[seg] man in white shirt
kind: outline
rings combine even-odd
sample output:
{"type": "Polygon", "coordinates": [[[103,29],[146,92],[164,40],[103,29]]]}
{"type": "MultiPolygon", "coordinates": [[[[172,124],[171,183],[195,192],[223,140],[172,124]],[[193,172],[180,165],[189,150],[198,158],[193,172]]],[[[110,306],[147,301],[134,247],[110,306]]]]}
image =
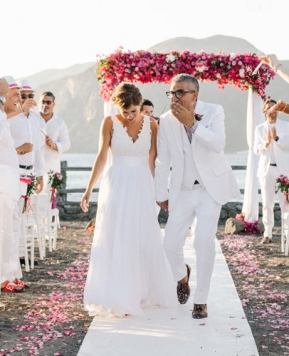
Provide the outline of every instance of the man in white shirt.
{"type": "Polygon", "coordinates": [[[33,146],[29,143],[25,143],[15,149],[14,143],[10,133],[9,123],[3,110],[9,113],[16,111],[20,101],[20,89],[12,86],[9,90],[9,85],[4,78],[0,78],[0,197],[0,227],[1,235],[0,242],[0,282],[2,291],[12,293],[24,291],[25,283],[20,280],[22,277],[19,260],[19,247],[20,221],[18,204],[21,194],[20,187],[18,161],[17,154],[22,155],[31,151],[33,146]]]}
{"type": "MultiPolygon", "coordinates": [[[[32,152],[18,157],[19,165],[19,171],[20,175],[36,175],[37,189],[38,193],[43,189],[43,166],[40,143],[40,135],[41,135],[39,127],[38,118],[34,115],[32,110],[37,104],[34,98],[34,91],[29,84],[27,80],[22,80],[21,82],[17,83],[20,88],[21,98],[20,105],[22,109],[21,113],[10,118],[10,128],[11,134],[16,146],[18,146],[24,142],[30,142],[33,146],[32,152]]],[[[26,195],[26,184],[21,182],[22,194],[26,195]]]]}
{"type": "Polygon", "coordinates": [[[61,157],[61,153],[62,153],[70,149],[70,143],[68,131],[67,126],[63,119],[58,116],[54,114],[53,110],[55,105],[55,97],[52,93],[47,91],[42,94],[40,100],[40,112],[38,118],[39,120],[40,130],[46,134],[46,139],[45,143],[42,148],[42,156],[43,160],[44,170],[47,174],[51,170],[55,173],[61,171],[60,162],[61,157]]]}
{"type": "MultiPolygon", "coordinates": [[[[271,243],[272,239],[272,231],[274,224],[274,210],[276,183],[276,179],[281,175],[289,176],[289,123],[281,120],[277,120],[277,111],[270,112],[269,109],[276,105],[276,100],[268,99],[263,106],[263,111],[265,114],[267,119],[264,123],[257,126],[255,130],[254,143],[253,149],[256,155],[260,155],[257,173],[260,183],[263,207],[263,219],[264,229],[263,238],[260,243],[264,244],[271,243]]],[[[281,210],[283,209],[284,199],[282,192],[278,192],[279,203],[281,210]]]]}

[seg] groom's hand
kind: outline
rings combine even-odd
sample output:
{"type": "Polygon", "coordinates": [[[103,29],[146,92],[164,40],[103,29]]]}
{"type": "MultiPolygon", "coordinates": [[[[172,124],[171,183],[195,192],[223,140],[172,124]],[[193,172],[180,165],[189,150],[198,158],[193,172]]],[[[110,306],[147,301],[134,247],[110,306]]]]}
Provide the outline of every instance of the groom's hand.
{"type": "Polygon", "coordinates": [[[163,202],[156,202],[157,205],[161,208],[166,211],[168,210],[168,205],[169,201],[167,200],[163,202]]]}
{"type": "Polygon", "coordinates": [[[192,106],[190,111],[178,103],[176,102],[172,102],[170,106],[173,114],[181,123],[191,128],[194,125],[195,121],[195,112],[193,106],[192,106]]]}

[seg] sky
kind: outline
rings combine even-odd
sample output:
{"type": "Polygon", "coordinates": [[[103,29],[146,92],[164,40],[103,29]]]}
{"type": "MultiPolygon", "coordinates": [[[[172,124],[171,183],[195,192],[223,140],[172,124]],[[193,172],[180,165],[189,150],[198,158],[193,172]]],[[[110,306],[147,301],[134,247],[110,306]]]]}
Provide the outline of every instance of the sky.
{"type": "Polygon", "coordinates": [[[126,50],[145,50],[161,42],[177,37],[188,37],[200,39],[216,35],[225,35],[241,38],[248,41],[261,51],[268,53],[275,53],[279,59],[289,59],[288,32],[289,0],[165,0],[147,0],[143,3],[135,0],[52,0],[47,1],[39,0],[31,0],[26,2],[21,0],[2,0],[1,5],[1,19],[0,24],[2,31],[1,41],[2,49],[0,56],[0,75],[11,75],[16,78],[25,77],[46,69],[54,68],[59,69],[87,62],[95,62],[97,54],[106,55],[112,53],[121,45],[126,50]]]}

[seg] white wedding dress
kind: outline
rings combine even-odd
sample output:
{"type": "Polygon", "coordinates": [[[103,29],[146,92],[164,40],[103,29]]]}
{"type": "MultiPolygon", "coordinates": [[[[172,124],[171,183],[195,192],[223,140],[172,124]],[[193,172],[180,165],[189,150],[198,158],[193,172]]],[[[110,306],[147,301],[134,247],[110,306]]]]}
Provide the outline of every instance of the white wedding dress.
{"type": "Polygon", "coordinates": [[[148,155],[151,141],[150,118],[145,116],[138,138],[135,142],[128,135],[126,129],[117,118],[113,115],[113,135],[111,145],[112,162],[104,173],[100,188],[94,238],[91,252],[89,268],[84,293],[84,308],[92,315],[113,314],[117,316],[123,316],[127,314],[139,316],[143,314],[143,308],[149,306],[156,306],[173,307],[178,305],[176,291],[176,283],[173,279],[171,269],[166,259],[162,244],[162,234],[157,220],[155,204],[153,196],[153,181],[148,165],[148,155]]]}

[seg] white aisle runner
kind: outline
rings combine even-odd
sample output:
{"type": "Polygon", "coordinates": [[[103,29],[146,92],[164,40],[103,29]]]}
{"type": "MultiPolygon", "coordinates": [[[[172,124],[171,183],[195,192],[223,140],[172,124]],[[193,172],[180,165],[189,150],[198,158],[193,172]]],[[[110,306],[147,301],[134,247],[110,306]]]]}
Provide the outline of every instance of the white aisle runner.
{"type": "Polygon", "coordinates": [[[192,238],[187,238],[185,249],[186,260],[192,267],[190,282],[192,298],[185,304],[173,309],[155,308],[146,310],[146,315],[142,317],[129,317],[121,318],[109,317],[105,318],[95,317],[92,322],[77,356],[221,356],[259,356],[257,348],[228,268],[217,239],[216,244],[217,253],[208,303],[208,309],[209,317],[201,320],[196,320],[191,317],[191,311],[193,304],[192,296],[194,292],[195,280],[194,268],[195,264],[195,255],[192,245],[192,238]]]}

